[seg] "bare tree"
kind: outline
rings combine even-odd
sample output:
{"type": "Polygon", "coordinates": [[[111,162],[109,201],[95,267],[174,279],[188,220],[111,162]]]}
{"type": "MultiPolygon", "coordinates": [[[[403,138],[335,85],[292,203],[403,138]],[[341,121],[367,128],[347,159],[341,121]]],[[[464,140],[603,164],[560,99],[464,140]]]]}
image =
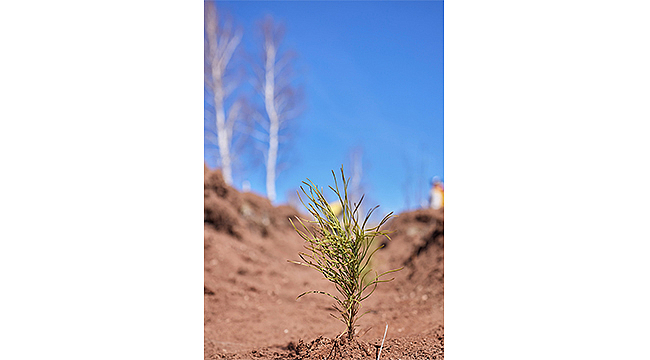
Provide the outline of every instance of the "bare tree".
{"type": "MultiPolygon", "coordinates": [[[[349,167],[351,176],[350,178],[349,193],[353,203],[359,203],[363,194],[364,190],[362,181],[363,177],[363,149],[361,146],[357,146],[348,151],[348,155],[349,167]]],[[[359,208],[359,213],[363,214],[364,212],[361,204],[359,208]]]]}
{"type": "Polygon", "coordinates": [[[428,199],[429,189],[428,187],[429,183],[427,177],[428,172],[427,161],[429,158],[427,149],[424,143],[420,143],[418,147],[418,155],[419,163],[417,177],[417,181],[416,190],[417,188],[416,197],[417,201],[420,208],[427,208],[429,203],[428,199]]]}
{"type": "Polygon", "coordinates": [[[255,87],[263,99],[263,107],[254,116],[257,124],[256,129],[250,134],[265,146],[261,149],[265,157],[266,177],[266,187],[267,197],[273,202],[276,197],[275,183],[279,173],[278,156],[280,146],[287,138],[286,126],[302,112],[302,94],[299,88],[294,84],[295,76],[292,66],[296,56],[294,52],[280,50],[285,31],[284,26],[276,24],[271,16],[267,16],[261,24],[263,46],[261,54],[261,63],[253,63],[253,70],[255,74],[255,87]]]}
{"type": "Polygon", "coordinates": [[[216,128],[216,141],[218,145],[220,161],[225,182],[230,185],[232,184],[232,166],[233,158],[231,150],[234,126],[239,118],[242,105],[242,101],[234,101],[226,114],[226,101],[238,84],[234,76],[227,73],[228,66],[235,51],[241,41],[242,35],[241,30],[234,30],[231,21],[220,25],[219,13],[213,2],[207,1],[204,4],[205,29],[204,53],[205,59],[205,85],[211,90],[214,97],[214,104],[216,128]]]}
{"type": "Polygon", "coordinates": [[[409,158],[404,151],[402,154],[402,164],[404,167],[404,179],[402,183],[402,193],[404,197],[404,203],[405,207],[404,211],[410,210],[411,206],[411,190],[413,177],[412,174],[412,169],[409,158]]]}

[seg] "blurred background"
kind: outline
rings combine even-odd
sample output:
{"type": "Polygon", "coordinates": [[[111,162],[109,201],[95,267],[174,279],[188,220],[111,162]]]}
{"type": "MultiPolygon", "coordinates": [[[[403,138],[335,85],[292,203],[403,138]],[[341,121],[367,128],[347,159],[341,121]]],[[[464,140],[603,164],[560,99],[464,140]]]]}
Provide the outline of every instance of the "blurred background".
{"type": "Polygon", "coordinates": [[[323,188],[333,183],[331,171],[339,172],[342,164],[351,181],[350,190],[355,197],[366,194],[365,207],[381,205],[377,215],[442,204],[434,199],[434,178],[440,190],[444,178],[443,73],[443,2],[294,2],[218,1],[205,3],[205,76],[204,107],[205,135],[204,156],[207,167],[221,169],[226,181],[238,190],[251,191],[267,197],[275,204],[288,203],[301,209],[295,192],[307,177],[323,188]]]}

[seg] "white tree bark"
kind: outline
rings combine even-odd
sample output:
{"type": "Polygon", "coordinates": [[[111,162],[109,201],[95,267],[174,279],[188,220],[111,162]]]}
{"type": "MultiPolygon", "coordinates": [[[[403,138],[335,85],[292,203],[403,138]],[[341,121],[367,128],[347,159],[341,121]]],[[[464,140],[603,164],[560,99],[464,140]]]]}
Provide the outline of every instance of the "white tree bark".
{"type": "Polygon", "coordinates": [[[264,101],[264,110],[260,110],[257,114],[253,116],[259,126],[251,132],[251,137],[257,139],[264,147],[263,152],[265,156],[266,174],[266,189],[268,200],[276,201],[276,180],[282,168],[283,163],[279,163],[279,157],[280,145],[287,140],[287,126],[288,122],[298,116],[301,111],[301,93],[293,84],[292,61],[295,55],[290,51],[279,51],[279,47],[283,37],[284,29],[281,25],[277,26],[269,16],[262,25],[263,38],[263,54],[261,63],[257,64],[253,69],[257,77],[256,87],[264,101]]]}
{"type": "Polygon", "coordinates": [[[212,2],[205,2],[205,22],[207,43],[208,47],[206,55],[210,67],[214,100],[216,122],[217,142],[224,180],[228,185],[232,185],[232,156],[230,150],[232,139],[232,129],[237,117],[238,107],[233,105],[227,119],[224,103],[226,98],[232,90],[232,86],[224,87],[224,75],[233,53],[241,40],[241,32],[233,33],[223,29],[219,26],[218,14],[212,2]]]}
{"type": "Polygon", "coordinates": [[[221,84],[215,86],[214,99],[216,118],[217,137],[221,163],[223,177],[226,184],[231,185],[232,183],[232,171],[230,151],[230,138],[226,126],[225,112],[223,102],[223,90],[221,84]]]}
{"type": "Polygon", "coordinates": [[[279,117],[275,105],[275,65],[276,49],[272,39],[272,34],[268,34],[265,41],[266,60],[265,65],[265,80],[264,84],[265,106],[269,121],[269,144],[267,156],[266,171],[266,186],[267,196],[270,201],[274,201],[276,197],[275,184],[277,159],[278,145],[279,117]]]}

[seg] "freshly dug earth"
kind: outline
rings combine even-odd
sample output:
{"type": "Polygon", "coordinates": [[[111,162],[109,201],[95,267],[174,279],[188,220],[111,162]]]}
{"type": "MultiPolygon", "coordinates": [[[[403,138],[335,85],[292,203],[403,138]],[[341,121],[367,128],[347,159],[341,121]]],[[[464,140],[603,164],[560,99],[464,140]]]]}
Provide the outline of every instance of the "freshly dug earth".
{"type": "Polygon", "coordinates": [[[298,259],[298,253],[303,250],[304,241],[298,236],[288,220],[302,215],[294,208],[287,206],[274,207],[266,198],[250,193],[241,193],[226,185],[219,171],[211,171],[206,166],[204,185],[204,358],[212,359],[376,359],[387,323],[389,327],[381,353],[381,359],[444,359],[444,214],[442,210],[419,210],[401,214],[386,225],[385,229],[393,231],[390,242],[384,238],[375,240],[387,246],[376,253],[373,268],[379,272],[404,266],[403,270],[396,273],[392,282],[379,284],[374,294],[362,303],[362,312],[371,311],[359,320],[356,338],[350,342],[344,338],[345,325],[328,315],[334,312],[329,296],[310,294],[296,300],[297,295],[308,290],[337,291],[317,271],[287,262],[298,259]]]}

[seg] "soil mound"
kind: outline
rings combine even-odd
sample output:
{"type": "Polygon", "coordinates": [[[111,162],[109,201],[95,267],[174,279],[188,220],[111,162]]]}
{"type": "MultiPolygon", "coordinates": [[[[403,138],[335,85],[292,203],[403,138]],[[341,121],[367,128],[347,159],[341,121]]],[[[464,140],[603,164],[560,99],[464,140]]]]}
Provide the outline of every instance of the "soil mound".
{"type": "Polygon", "coordinates": [[[404,276],[401,281],[395,281],[398,291],[404,294],[410,294],[414,292],[423,299],[434,298],[442,303],[444,298],[444,210],[422,209],[401,214],[386,225],[393,232],[391,237],[394,241],[385,241],[385,250],[378,254],[378,258],[384,259],[391,268],[405,267],[400,275],[404,276]]]}
{"type": "Polygon", "coordinates": [[[443,211],[421,210],[402,214],[387,224],[385,228],[394,231],[385,248],[377,252],[373,265],[379,272],[403,266],[403,270],[395,273],[395,281],[380,284],[375,293],[362,304],[362,311],[371,310],[359,322],[358,334],[353,342],[340,341],[339,335],[345,331],[345,326],[327,314],[334,312],[328,296],[308,295],[296,301],[298,294],[308,290],[337,291],[314,270],[286,262],[296,260],[305,243],[296,233],[288,219],[300,214],[290,206],[275,207],[264,197],[251,193],[241,193],[225,184],[220,171],[212,171],[205,167],[204,174],[204,353],[206,359],[322,359],[332,353],[331,359],[374,359],[387,323],[389,327],[381,358],[443,359],[444,333],[443,309],[444,303],[444,215],[443,211]]]}
{"type": "Polygon", "coordinates": [[[301,338],[298,343],[290,342],[287,346],[272,348],[265,347],[243,353],[229,355],[221,354],[215,355],[214,358],[221,359],[266,359],[289,360],[374,360],[378,358],[387,359],[424,359],[435,360],[444,359],[444,328],[439,326],[428,334],[421,336],[412,336],[394,339],[386,340],[382,346],[381,338],[372,343],[356,339],[350,341],[344,337],[333,339],[321,336],[306,344],[301,338]]]}
{"type": "Polygon", "coordinates": [[[334,340],[327,338],[320,337],[305,345],[301,339],[297,345],[290,343],[288,347],[288,353],[285,358],[289,359],[294,358],[308,360],[324,359],[341,360],[353,360],[385,358],[414,359],[444,359],[444,332],[441,325],[429,334],[422,336],[413,336],[396,339],[385,340],[383,346],[380,338],[373,343],[355,339],[350,341],[343,337],[334,340]]]}
{"type": "Polygon", "coordinates": [[[265,237],[269,235],[270,228],[284,231],[292,227],[286,219],[295,217],[299,213],[294,209],[288,206],[281,206],[275,209],[268,199],[251,193],[241,193],[226,184],[220,171],[212,171],[205,166],[204,171],[204,222],[216,231],[225,233],[240,239],[247,237],[258,235],[265,237]]]}

